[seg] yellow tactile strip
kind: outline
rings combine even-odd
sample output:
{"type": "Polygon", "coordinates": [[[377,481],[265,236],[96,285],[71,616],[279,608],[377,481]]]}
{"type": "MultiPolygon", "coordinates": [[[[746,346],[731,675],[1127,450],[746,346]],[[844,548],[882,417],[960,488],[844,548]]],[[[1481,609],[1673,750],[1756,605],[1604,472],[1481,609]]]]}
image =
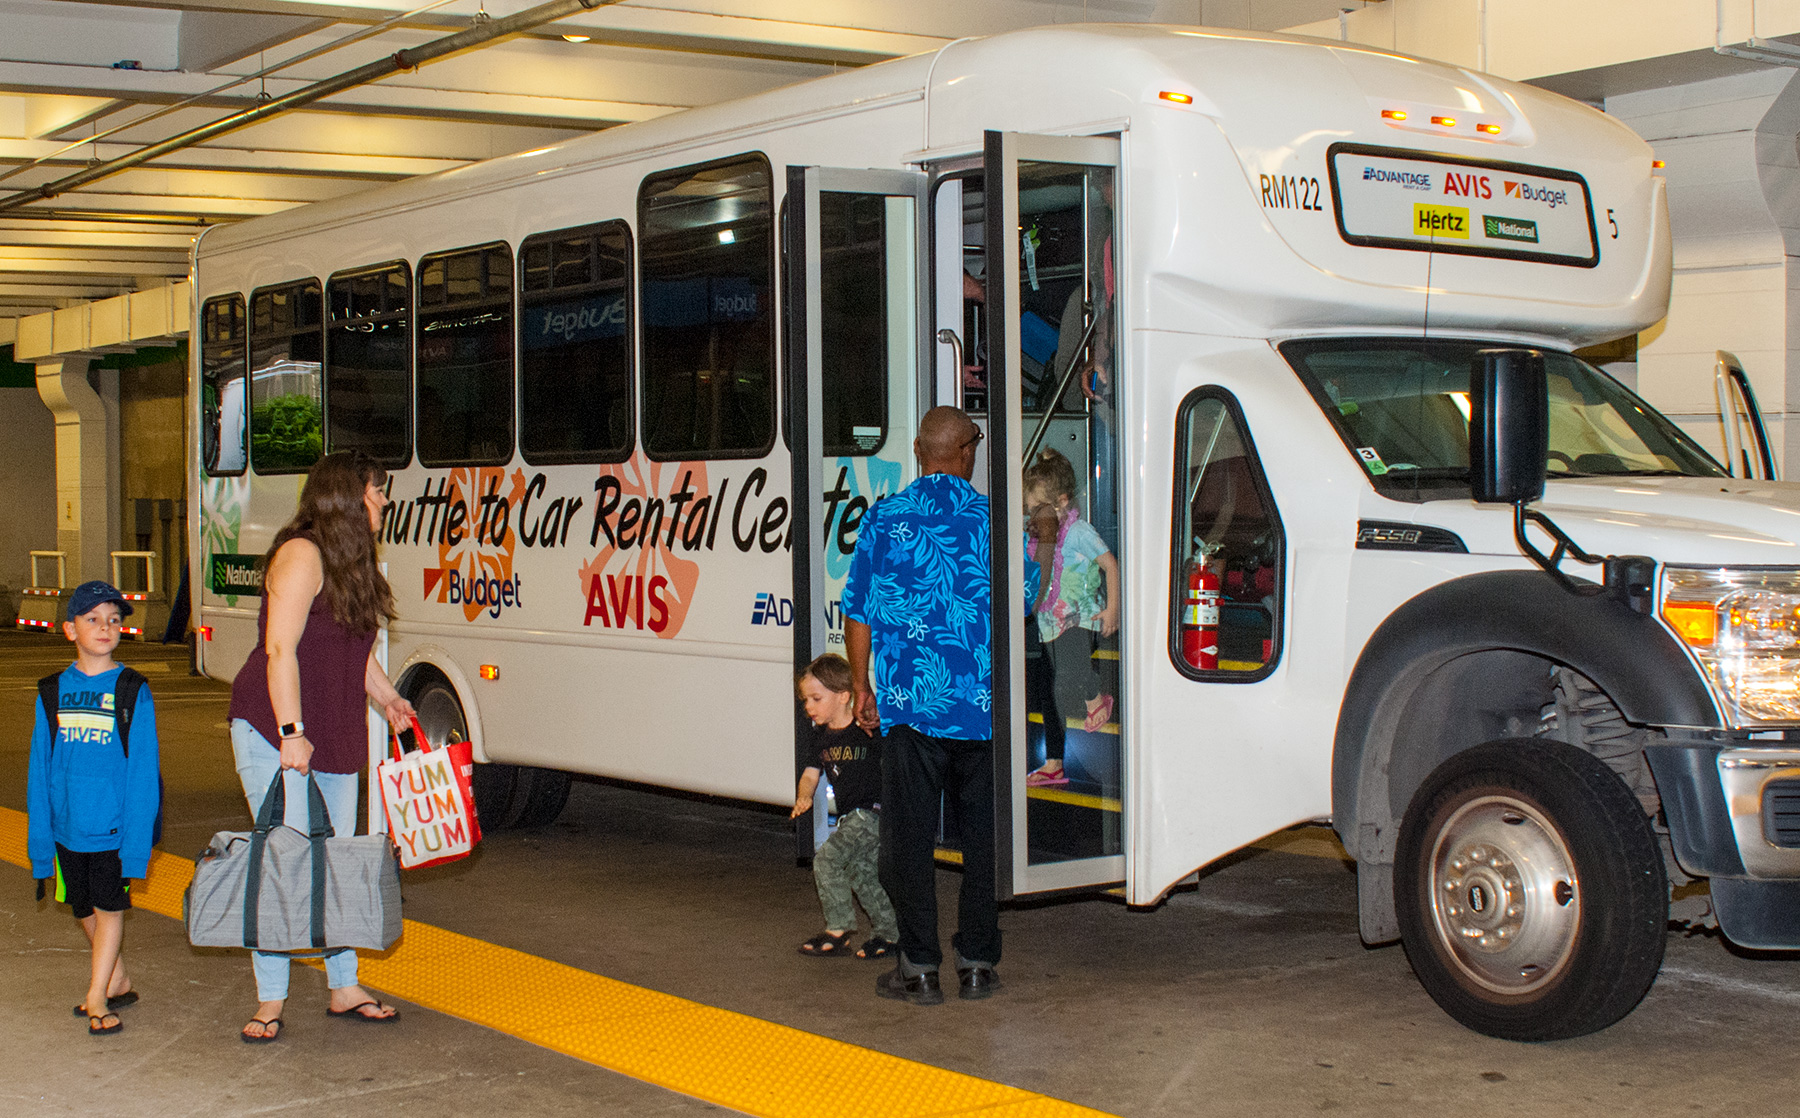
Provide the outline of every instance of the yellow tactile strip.
{"type": "MultiPolygon", "coordinates": [[[[776,1118],[832,1118],[847,1111],[869,1118],[927,1118],[974,1115],[984,1118],[1071,1118],[1104,1113],[1010,1086],[926,1065],[628,984],[408,919],[401,940],[387,953],[363,956],[359,973],[367,985],[425,1007],[478,1024],[631,1077],[745,1113],[776,1118]]],[[[133,906],[180,920],[182,895],[194,870],[191,861],[157,851],[146,881],[134,890],[133,906]]],[[[25,814],[0,807],[0,858],[27,868],[25,814]]]]}

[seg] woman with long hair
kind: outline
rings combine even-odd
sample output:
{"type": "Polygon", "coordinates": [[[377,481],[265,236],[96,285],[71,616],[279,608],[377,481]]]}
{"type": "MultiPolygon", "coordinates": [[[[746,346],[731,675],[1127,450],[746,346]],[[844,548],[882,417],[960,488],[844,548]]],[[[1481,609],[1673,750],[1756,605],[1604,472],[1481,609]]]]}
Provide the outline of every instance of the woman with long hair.
{"type": "MultiPolygon", "coordinates": [[[[367,761],[366,709],[371,700],[397,729],[407,725],[414,712],[374,658],[373,646],[380,623],[393,616],[393,594],[376,561],[376,535],[386,503],[387,472],[365,453],[350,450],[321,457],[309,473],[295,514],[276,535],[266,557],[257,644],[233,682],[229,719],[236,766],[253,817],[257,815],[277,772],[284,772],[287,826],[307,830],[306,773],[315,776],[333,826],[340,834],[354,834],[359,772],[367,761]]],[[[370,996],[357,982],[357,954],[348,948],[325,957],[330,1015],[361,1023],[394,1023],[399,1011],[370,996]]],[[[260,1006],[240,1034],[245,1043],[269,1043],[280,1037],[291,961],[282,953],[252,953],[260,1006]]]]}

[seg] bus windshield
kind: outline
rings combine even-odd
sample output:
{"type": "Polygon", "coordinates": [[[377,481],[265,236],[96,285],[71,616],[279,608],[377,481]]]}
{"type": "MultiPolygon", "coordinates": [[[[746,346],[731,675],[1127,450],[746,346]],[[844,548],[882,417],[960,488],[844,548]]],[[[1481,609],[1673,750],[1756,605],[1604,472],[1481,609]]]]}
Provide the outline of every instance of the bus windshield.
{"type": "MultiPolygon", "coordinates": [[[[1413,502],[1469,495],[1468,431],[1470,371],[1477,354],[1491,343],[1401,338],[1301,340],[1280,347],[1378,488],[1386,496],[1413,502]]],[[[1610,376],[1567,353],[1545,352],[1549,397],[1549,444],[1547,468],[1550,478],[1649,476],[1723,477],[1725,470],[1671,422],[1610,376]]]]}

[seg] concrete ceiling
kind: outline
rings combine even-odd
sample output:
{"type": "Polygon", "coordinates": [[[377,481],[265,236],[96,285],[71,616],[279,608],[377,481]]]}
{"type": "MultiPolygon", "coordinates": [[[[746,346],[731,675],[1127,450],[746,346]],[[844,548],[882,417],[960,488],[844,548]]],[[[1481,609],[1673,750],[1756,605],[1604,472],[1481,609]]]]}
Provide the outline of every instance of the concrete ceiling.
{"type": "MultiPolygon", "coordinates": [[[[195,230],[474,161],[937,47],[955,38],[1042,24],[1086,21],[1157,22],[1272,29],[1335,16],[1345,0],[625,0],[349,91],[0,216],[0,320],[157,285],[186,273],[186,248],[195,230]]],[[[259,103],[469,26],[535,6],[530,0],[0,0],[0,201],[259,103]]]]}

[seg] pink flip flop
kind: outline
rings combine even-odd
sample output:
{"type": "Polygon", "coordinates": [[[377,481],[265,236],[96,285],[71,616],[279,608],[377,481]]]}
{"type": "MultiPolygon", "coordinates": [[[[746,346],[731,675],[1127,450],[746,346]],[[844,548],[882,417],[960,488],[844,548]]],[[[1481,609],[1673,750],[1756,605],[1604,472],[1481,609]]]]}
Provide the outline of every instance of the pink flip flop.
{"type": "Polygon", "coordinates": [[[1027,787],[1043,787],[1069,784],[1069,779],[1066,769],[1050,772],[1043,769],[1039,769],[1028,774],[1026,779],[1027,787]]]}
{"type": "Polygon", "coordinates": [[[1084,729],[1088,732],[1097,732],[1109,723],[1116,703],[1112,695],[1102,695],[1100,706],[1088,714],[1084,724],[1084,729]]]}

